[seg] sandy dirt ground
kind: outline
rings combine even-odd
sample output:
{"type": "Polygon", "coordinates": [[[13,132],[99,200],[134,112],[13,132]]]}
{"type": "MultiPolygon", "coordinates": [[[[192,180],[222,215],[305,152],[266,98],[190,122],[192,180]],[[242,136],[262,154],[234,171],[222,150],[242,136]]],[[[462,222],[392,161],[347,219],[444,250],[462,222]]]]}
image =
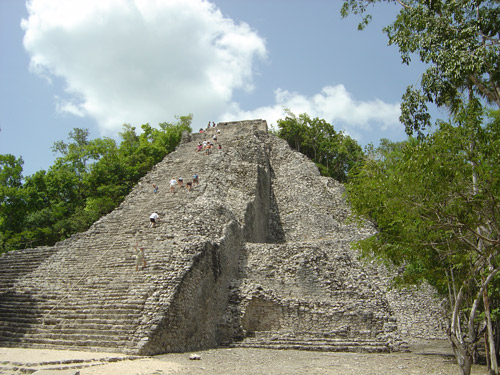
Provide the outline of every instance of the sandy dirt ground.
{"type": "MultiPolygon", "coordinates": [[[[34,368],[33,364],[52,363],[52,370],[38,370],[40,374],[75,374],[77,370],[82,375],[168,375],[172,374],[193,375],[305,375],[356,375],[360,374],[387,375],[429,374],[452,375],[458,374],[458,368],[453,357],[439,350],[418,350],[408,353],[368,354],[300,351],[294,350],[275,350],[235,348],[231,349],[216,349],[196,352],[200,359],[193,360],[189,357],[195,353],[174,353],[129,360],[127,356],[114,353],[97,353],[62,351],[0,348],[0,375],[23,374],[21,363],[34,368]],[[82,366],[90,367],[73,368],[82,360],[82,366]]],[[[471,374],[482,375],[488,373],[485,366],[474,366],[471,374]]]]}
{"type": "MultiPolygon", "coordinates": [[[[227,375],[231,374],[246,375],[317,375],[321,374],[336,375],[382,374],[401,375],[415,374],[428,375],[432,374],[455,375],[459,372],[453,358],[431,355],[420,355],[404,353],[378,354],[332,353],[324,353],[288,350],[236,349],[219,349],[196,353],[201,356],[201,360],[190,360],[188,354],[170,354],[147,359],[105,365],[101,367],[86,368],[81,370],[81,375],[100,374],[116,375],[121,374],[153,374],[157,375],[176,374],[190,375],[213,374],[227,375]]],[[[478,375],[488,374],[484,366],[474,366],[472,373],[478,375]]]]}

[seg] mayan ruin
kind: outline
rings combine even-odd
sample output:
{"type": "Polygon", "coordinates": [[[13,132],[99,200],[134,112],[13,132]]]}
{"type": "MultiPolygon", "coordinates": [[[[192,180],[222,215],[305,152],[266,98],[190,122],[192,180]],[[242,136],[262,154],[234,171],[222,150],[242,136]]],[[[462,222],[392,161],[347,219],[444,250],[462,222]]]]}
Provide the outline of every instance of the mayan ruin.
{"type": "Polygon", "coordinates": [[[140,355],[181,352],[226,346],[364,352],[385,352],[405,350],[412,339],[446,339],[439,304],[428,290],[390,289],[388,272],[379,265],[362,261],[349,244],[374,233],[370,226],[360,227],[348,220],[350,212],[343,195],[343,185],[332,179],[321,176],[313,162],[289,147],[285,141],[269,133],[266,120],[221,123],[202,134],[186,134],[182,143],[139,182],[119,207],[93,224],[91,228],[53,246],[8,252],[0,257],[0,346],[113,352],[140,355]],[[217,128],[220,148],[208,154],[196,151],[196,145],[206,137],[211,137],[217,128]],[[199,175],[199,183],[190,189],[176,187],[171,193],[169,182],[173,177],[189,181],[193,175],[199,175]],[[135,246],[144,248],[145,266],[141,263],[136,271],[135,246]],[[155,226],[151,228],[149,217],[155,211],[159,217],[155,226]]]}

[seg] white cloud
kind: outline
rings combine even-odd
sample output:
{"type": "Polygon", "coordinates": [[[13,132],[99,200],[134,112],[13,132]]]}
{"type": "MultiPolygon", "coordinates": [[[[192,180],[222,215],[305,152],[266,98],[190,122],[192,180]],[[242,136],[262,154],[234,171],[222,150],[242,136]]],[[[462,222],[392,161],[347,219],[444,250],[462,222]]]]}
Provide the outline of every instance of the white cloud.
{"type": "Polygon", "coordinates": [[[306,113],[312,117],[320,117],[333,124],[337,130],[343,130],[359,140],[368,132],[376,131],[379,138],[388,132],[401,128],[399,121],[399,103],[389,104],[377,99],[363,101],[355,99],[342,84],[324,87],[319,94],[307,96],[281,89],[275,90],[275,102],[260,108],[245,110],[233,98],[235,90],[252,92],[255,61],[267,58],[266,42],[249,25],[228,19],[211,3],[203,0],[28,0],[29,17],[21,23],[25,30],[24,45],[31,58],[31,69],[49,80],[54,77],[62,78],[66,85],[66,93],[55,99],[58,112],[96,119],[103,133],[116,133],[125,122],[137,126],[148,121],[152,125],[173,120],[178,115],[194,114],[196,123],[204,124],[209,120],[227,121],[260,118],[267,120],[271,126],[285,116],[284,107],[296,114],[306,113]]]}
{"type": "Polygon", "coordinates": [[[56,108],[57,112],[64,114],[70,114],[79,117],[84,117],[85,115],[84,111],[76,104],[69,101],[67,101],[56,96],[56,108]]]}
{"type": "Polygon", "coordinates": [[[263,107],[248,111],[241,110],[239,106],[235,103],[223,117],[224,121],[228,121],[246,118],[265,118],[270,126],[276,125],[277,121],[286,116],[284,109],[288,109],[296,115],[306,113],[312,118],[319,117],[334,125],[337,130],[342,130],[358,139],[363,139],[363,133],[368,131],[389,133],[393,131],[401,132],[402,127],[399,121],[400,109],[400,103],[389,104],[377,99],[366,101],[355,100],[342,84],[332,86],[325,86],[320,93],[311,97],[307,97],[298,93],[279,89],[275,90],[275,105],[263,107]]]}
{"type": "Polygon", "coordinates": [[[246,24],[237,24],[225,17],[207,0],[30,0],[28,4],[29,18],[21,22],[25,32],[24,45],[31,57],[31,69],[46,78],[56,76],[65,79],[67,98],[57,100],[59,110],[80,116],[85,115],[96,119],[103,132],[116,132],[124,122],[139,125],[145,122],[155,125],[159,122],[170,121],[176,116],[192,113],[201,118],[213,119],[228,106],[235,89],[251,91],[254,60],[266,58],[267,53],[264,40],[246,24]]]}

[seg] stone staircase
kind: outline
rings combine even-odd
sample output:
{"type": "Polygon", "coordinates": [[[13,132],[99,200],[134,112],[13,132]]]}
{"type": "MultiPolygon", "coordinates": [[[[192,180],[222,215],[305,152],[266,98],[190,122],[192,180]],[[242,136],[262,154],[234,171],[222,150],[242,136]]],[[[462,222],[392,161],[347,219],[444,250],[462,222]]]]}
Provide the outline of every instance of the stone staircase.
{"type": "Polygon", "coordinates": [[[16,279],[33,271],[43,262],[54,253],[55,249],[50,247],[43,247],[35,249],[29,249],[17,251],[13,251],[2,255],[2,271],[0,274],[0,292],[8,291],[14,284],[16,279]]]}
{"type": "MultiPolygon", "coordinates": [[[[117,209],[94,224],[88,231],[61,242],[52,248],[33,249],[7,254],[0,258],[0,272],[2,279],[0,290],[0,345],[5,346],[67,348],[95,351],[114,351],[143,354],[158,351],[182,350],[216,345],[215,337],[206,338],[207,343],[188,332],[186,341],[180,334],[177,343],[159,348],[145,348],[160,324],[168,319],[169,308],[175,317],[178,311],[189,307],[176,306],[179,297],[199,288],[186,283],[192,273],[201,273],[194,278],[198,281],[205,280],[204,270],[195,269],[197,262],[206,257],[211,260],[221,256],[218,241],[233,241],[223,237],[224,230],[238,219],[220,200],[220,195],[227,193],[229,183],[217,171],[225,169],[242,170],[236,157],[226,157],[232,150],[231,143],[239,140],[230,126],[218,141],[226,139],[224,152],[216,150],[210,155],[195,152],[195,142],[182,144],[145,176],[117,209]],[[186,182],[196,172],[200,177],[200,184],[191,191],[179,189],[173,194],[168,191],[170,177],[183,177],[186,182]],[[146,249],[147,268],[136,273],[133,247],[137,244],[146,249]],[[156,228],[149,228],[149,215],[155,210],[162,216],[156,228]],[[155,194],[152,190],[152,183],[156,183],[161,190],[155,194]]],[[[224,309],[224,288],[219,285],[222,297],[213,296],[212,311],[215,317],[224,309]]],[[[253,186],[249,188],[233,179],[243,190],[233,193],[252,197],[253,186]]],[[[196,312],[210,305],[203,294],[197,302],[196,312]]],[[[201,332],[209,328],[197,326],[201,332]]],[[[244,208],[247,202],[237,201],[244,208]]],[[[210,328],[216,324],[209,321],[210,328]]]]}
{"type": "Polygon", "coordinates": [[[57,374],[61,375],[66,374],[70,374],[75,375],[80,373],[79,370],[102,365],[124,361],[138,360],[144,357],[107,353],[92,353],[74,352],[68,353],[65,350],[63,354],[58,351],[42,351],[38,352],[35,358],[29,356],[34,354],[24,349],[16,349],[14,355],[16,358],[5,359],[0,362],[0,374],[57,374]]]}
{"type": "MultiPolygon", "coordinates": [[[[258,347],[284,347],[314,350],[384,351],[405,349],[397,311],[397,294],[388,300],[387,283],[374,267],[365,267],[349,247],[350,242],[373,233],[372,229],[347,224],[348,209],[342,197],[342,186],[333,180],[321,177],[313,163],[299,153],[291,151],[285,142],[268,134],[265,120],[218,124],[222,150],[213,150],[210,155],[196,151],[197,143],[212,134],[193,134],[140,181],[119,207],[93,224],[89,230],[50,247],[11,252],[0,257],[0,347],[54,348],[150,355],[159,353],[205,349],[224,344],[258,347]],[[182,177],[186,183],[196,172],[201,182],[191,191],[178,188],[174,194],[169,192],[169,179],[182,177]],[[146,267],[136,272],[133,246],[145,247],[146,267]],[[155,210],[162,217],[156,227],[149,229],[149,216],[155,210]],[[159,185],[159,193],[153,193],[152,183],[159,185]]],[[[418,331],[423,335],[437,331],[432,327],[418,331]]],[[[409,321],[404,328],[410,336],[412,332],[409,321]]]]}
{"type": "Polygon", "coordinates": [[[279,332],[259,332],[252,336],[246,338],[240,342],[234,342],[228,345],[231,347],[254,348],[270,349],[291,350],[325,351],[332,352],[348,352],[371,353],[386,353],[391,351],[390,347],[387,342],[379,341],[369,338],[362,338],[350,339],[346,337],[342,338],[342,332],[338,332],[340,336],[331,337],[332,333],[312,332],[297,332],[286,334],[279,332]]]}

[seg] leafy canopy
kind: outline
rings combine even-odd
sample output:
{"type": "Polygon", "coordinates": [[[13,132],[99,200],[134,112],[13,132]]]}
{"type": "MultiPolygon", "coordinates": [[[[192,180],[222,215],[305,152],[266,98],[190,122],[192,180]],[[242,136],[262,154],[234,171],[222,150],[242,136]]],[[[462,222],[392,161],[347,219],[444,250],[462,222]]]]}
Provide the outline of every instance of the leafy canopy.
{"type": "Polygon", "coordinates": [[[406,266],[399,280],[412,283],[428,280],[446,295],[448,279],[445,271],[453,268],[457,280],[468,278],[474,273],[477,259],[483,262],[492,256],[496,257],[500,249],[498,238],[500,231],[500,157],[495,148],[499,146],[500,132],[500,118],[496,112],[486,127],[478,127],[472,132],[467,128],[442,122],[437,131],[423,140],[410,139],[406,142],[394,143],[387,141],[362,165],[351,171],[351,178],[346,187],[350,203],[356,214],[371,221],[378,230],[376,235],[358,244],[365,254],[371,254],[392,263],[406,266]],[[471,150],[470,143],[472,138],[476,139],[476,147],[471,150]],[[481,237],[484,246],[478,247],[478,241],[481,237]],[[489,228],[480,232],[477,228],[489,228]],[[471,178],[474,173],[478,179],[471,178]]]}
{"type": "Polygon", "coordinates": [[[395,21],[384,29],[388,36],[390,45],[398,45],[403,63],[409,64],[415,55],[423,62],[428,64],[428,68],[422,76],[419,87],[409,86],[403,97],[401,120],[405,125],[408,134],[415,132],[420,133],[430,125],[427,103],[434,103],[439,107],[443,106],[455,112],[473,97],[481,98],[486,103],[500,107],[500,3],[496,0],[464,0],[458,1],[430,0],[345,0],[341,12],[343,18],[352,13],[364,16],[359,26],[361,30],[372,18],[367,12],[369,7],[379,3],[388,3],[399,4],[400,10],[395,21]]]}
{"type": "Polygon", "coordinates": [[[305,113],[298,116],[287,110],[287,116],[283,119],[277,120],[278,130],[277,135],[286,141],[293,148],[311,158],[316,164],[323,175],[331,177],[343,182],[347,181],[349,170],[362,158],[363,154],[362,150],[358,143],[350,137],[341,132],[336,132],[333,126],[322,119],[316,118],[312,119],[305,113]]]}

